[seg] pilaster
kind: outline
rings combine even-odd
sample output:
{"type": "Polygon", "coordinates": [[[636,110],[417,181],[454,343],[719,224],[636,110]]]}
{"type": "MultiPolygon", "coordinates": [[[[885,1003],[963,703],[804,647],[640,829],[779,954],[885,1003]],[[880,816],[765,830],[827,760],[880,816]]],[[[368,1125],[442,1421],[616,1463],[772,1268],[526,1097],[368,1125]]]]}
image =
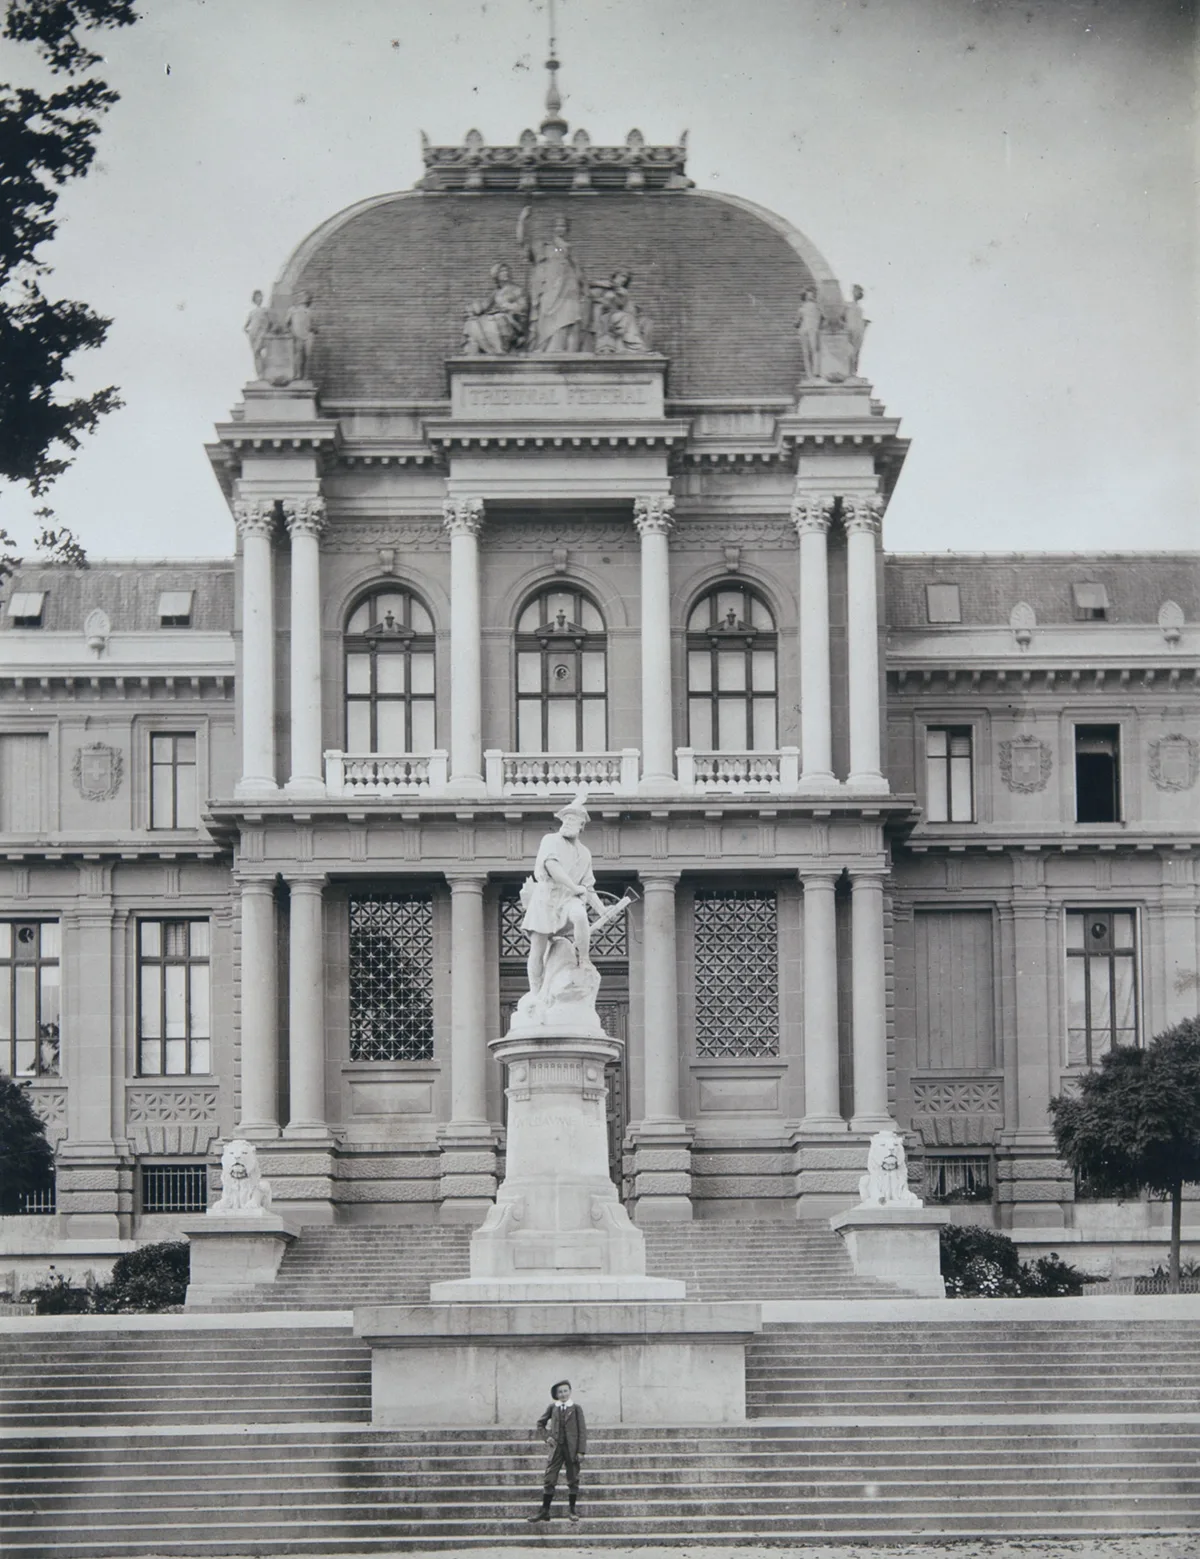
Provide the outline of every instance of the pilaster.
{"type": "Polygon", "coordinates": [[[320,557],[319,539],[326,522],[325,502],[317,495],[300,498],[284,498],[282,506],[291,546],[290,674],[291,772],[286,788],[290,795],[313,798],[324,796],[322,725],[320,557]]]}
{"type": "Polygon", "coordinates": [[[671,661],[671,620],[669,535],[674,522],[674,498],[657,495],[634,499],[634,522],[640,537],[642,700],[642,788],[654,791],[675,787],[671,661]]]}
{"type": "Polygon", "coordinates": [[[643,1119],[630,1132],[633,1143],[633,1184],[636,1221],[641,1224],[692,1220],[691,1131],[680,1117],[676,894],[679,872],[641,873],[643,893],[644,1011],[643,1061],[645,1078],[643,1119]]]}
{"type": "Polygon", "coordinates": [[[450,539],[451,561],[450,622],[451,696],[450,787],[462,794],[485,794],[482,762],[481,677],[482,673],[481,604],[478,538],[484,521],[484,504],[481,498],[453,498],[444,503],[444,527],[450,539]]]}
{"type": "Polygon", "coordinates": [[[483,900],[486,878],[476,873],[447,873],[451,894],[451,1018],[450,1059],[452,1119],[437,1134],[442,1147],[439,1221],[478,1224],[493,1203],[497,1186],[496,1135],[486,1113],[486,962],[483,900]]]}
{"type": "Polygon", "coordinates": [[[241,921],[241,943],[240,1014],[241,1116],[236,1133],[254,1142],[278,1138],[278,1015],[276,914],[274,880],[263,878],[245,878],[240,885],[241,921]]]}
{"type": "Polygon", "coordinates": [[[832,725],[829,629],[828,530],[834,506],[833,495],[797,490],[791,513],[799,538],[799,634],[801,706],[801,789],[824,791],[836,784],[832,768],[832,725]]]}
{"type": "Polygon", "coordinates": [[[236,794],[240,799],[273,795],[277,790],[274,750],[275,720],[274,664],[273,539],[275,528],[275,501],[260,499],[238,499],[233,502],[234,520],[242,543],[241,620],[242,638],[241,674],[239,678],[242,760],[236,794]]]}
{"type": "Polygon", "coordinates": [[[850,772],[846,784],[855,788],[876,791],[888,789],[881,771],[880,701],[880,657],[878,623],[878,541],[884,500],[874,493],[849,495],[843,498],[843,514],[847,540],[847,636],[850,738],[850,772]]]}

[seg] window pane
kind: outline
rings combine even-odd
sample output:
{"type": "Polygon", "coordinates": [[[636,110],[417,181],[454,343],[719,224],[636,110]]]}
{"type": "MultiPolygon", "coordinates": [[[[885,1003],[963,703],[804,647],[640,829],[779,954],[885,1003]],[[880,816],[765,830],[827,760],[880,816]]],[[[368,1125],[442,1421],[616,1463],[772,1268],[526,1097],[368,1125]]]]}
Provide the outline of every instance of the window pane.
{"type": "Polygon", "coordinates": [[[575,620],[578,612],[582,610],[582,606],[578,603],[574,593],[565,591],[548,591],[545,596],[545,619],[547,623],[553,623],[561,611],[568,621],[575,620]]]}
{"type": "Polygon", "coordinates": [[[540,606],[540,600],[535,598],[523,611],[520,615],[517,625],[518,632],[530,632],[536,629],[541,623],[540,606]]]}
{"type": "Polygon", "coordinates": [[[1131,1043],[1136,1036],[1136,1017],[1134,995],[1134,960],[1130,957],[1118,957],[1113,960],[1114,990],[1114,1017],[1118,1043],[1131,1043]]]}
{"type": "Polygon", "coordinates": [[[582,708],[582,719],[583,731],[582,746],[584,751],[593,752],[601,752],[606,750],[606,706],[603,700],[584,700],[582,708]]]}
{"type": "Polygon", "coordinates": [[[186,1036],[186,967],[181,964],[172,964],[165,967],[165,1032],[168,1039],[186,1036]]]}
{"type": "Polygon", "coordinates": [[[518,656],[518,691],[524,693],[541,693],[541,656],[539,652],[520,652],[518,656]]]}
{"type": "Polygon", "coordinates": [[[756,597],[750,596],[748,600],[748,615],[747,619],[751,625],[761,630],[772,630],[775,626],[773,617],[766,604],[756,597]]]}
{"type": "Polygon", "coordinates": [[[412,744],[411,750],[415,753],[431,753],[435,746],[435,713],[433,701],[415,701],[411,707],[412,744]]]}
{"type": "Polygon", "coordinates": [[[181,763],[192,764],[196,763],[196,737],[191,734],[181,734],[175,738],[176,748],[176,760],[181,763]]]}
{"type": "Polygon", "coordinates": [[[541,751],[541,705],[537,700],[526,699],[518,701],[518,751],[525,753],[536,753],[541,751]]]}
{"type": "Polygon", "coordinates": [[[718,669],[718,689],[725,691],[734,691],[743,690],[746,685],[746,659],[744,653],[740,651],[722,651],[717,655],[718,669]]]}
{"type": "Polygon", "coordinates": [[[731,610],[738,621],[744,619],[745,611],[744,597],[742,591],[726,590],[716,592],[716,615],[718,625],[723,625],[731,610]]]}
{"type": "Polygon", "coordinates": [[[554,653],[549,660],[549,692],[560,695],[569,693],[574,694],[578,689],[579,674],[578,669],[578,657],[573,653],[554,653]]]}
{"type": "Polygon", "coordinates": [[[347,671],[346,686],[348,694],[368,694],[370,690],[370,656],[366,654],[354,654],[347,657],[347,671]]]}
{"type": "Polygon", "coordinates": [[[1110,962],[1106,957],[1088,959],[1090,1007],[1090,1027],[1095,1054],[1098,1039],[1103,1040],[1105,1049],[1112,1024],[1109,983],[1110,962]]]}
{"type": "Polygon", "coordinates": [[[210,1051],[210,1042],[207,1038],[192,1041],[191,1050],[191,1065],[190,1070],[194,1073],[207,1073],[211,1072],[210,1051]]]}
{"type": "Polygon", "coordinates": [[[712,749],[712,711],[710,699],[706,697],[689,699],[689,743],[693,748],[703,751],[712,749]]]}
{"type": "Polygon", "coordinates": [[[15,1075],[23,1077],[35,1075],[36,1066],[36,1045],[34,1040],[19,1040],[16,1045],[16,1060],[15,1075]]]}
{"type": "Polygon", "coordinates": [[[373,620],[372,626],[385,625],[388,614],[393,617],[395,625],[403,625],[406,597],[403,593],[388,591],[380,594],[374,598],[374,604],[372,612],[373,620]]]}
{"type": "Polygon", "coordinates": [[[16,1038],[33,1040],[36,1036],[36,981],[37,971],[34,965],[16,967],[16,1038]]]}
{"type": "Polygon", "coordinates": [[[777,746],[776,736],[775,703],[774,699],[755,699],[753,705],[753,736],[752,749],[756,751],[774,751],[777,746]]]}
{"type": "Polygon", "coordinates": [[[776,686],[776,658],[773,650],[754,650],[751,656],[751,666],[752,686],[756,692],[773,692],[776,686]]]}
{"type": "Polygon", "coordinates": [[[0,958],[12,958],[12,927],[10,922],[0,922],[0,958]]]}
{"type": "Polygon", "coordinates": [[[166,1041],[164,1046],[165,1056],[165,1072],[169,1075],[182,1075],[186,1073],[187,1051],[187,1042],[183,1039],[171,1039],[166,1041]]]}
{"type": "Polygon", "coordinates": [[[154,766],[151,772],[151,827],[157,829],[169,829],[174,825],[173,806],[173,769],[165,766],[154,766]]]}
{"type": "Polygon", "coordinates": [[[11,1039],[11,990],[12,972],[10,966],[0,966],[0,1040],[6,1041],[11,1039]]]}
{"type": "Polygon", "coordinates": [[[186,958],[188,950],[188,926],[186,922],[165,922],[163,926],[166,957],[177,959],[186,958]]]}
{"type": "Polygon", "coordinates": [[[689,690],[695,692],[711,690],[711,656],[708,650],[690,650],[688,654],[688,682],[689,690]]]}
{"type": "Polygon", "coordinates": [[[745,703],[741,700],[722,700],[719,704],[719,725],[717,747],[719,751],[747,751],[747,713],[745,703]]]}
{"type": "Polygon", "coordinates": [[[40,949],[43,959],[49,958],[56,959],[60,956],[60,924],[56,922],[43,922],[40,927],[40,949]]]}
{"type": "Polygon", "coordinates": [[[207,958],[210,950],[210,927],[208,921],[201,920],[189,922],[189,940],[190,952],[193,958],[207,958]]]}
{"type": "Polygon", "coordinates": [[[433,632],[433,624],[428,612],[422,604],[410,597],[410,625],[415,632],[421,634],[429,634],[433,632]]]}
{"type": "Polygon", "coordinates": [[[1067,965],[1067,1010],[1068,1026],[1070,1030],[1083,1032],[1086,1028],[1086,1014],[1085,991],[1086,964],[1083,959],[1070,959],[1067,965]]]}
{"type": "Polygon", "coordinates": [[[1070,949],[1082,949],[1084,942],[1084,917],[1078,913],[1068,913],[1066,917],[1066,946],[1070,949]]]}
{"type": "Polygon", "coordinates": [[[701,631],[711,626],[712,601],[710,597],[704,597],[693,609],[689,616],[687,626],[689,631],[701,631]]]}
{"type": "Polygon", "coordinates": [[[363,601],[352,613],[347,623],[346,632],[350,634],[362,634],[371,626],[371,614],[369,601],[363,601]]]}
{"type": "Polygon", "coordinates": [[[176,805],[175,827],[180,828],[195,828],[198,822],[197,791],[197,772],[195,766],[186,766],[177,770],[176,805]]]}
{"type": "Polygon", "coordinates": [[[151,755],[153,764],[169,764],[171,760],[172,739],[170,735],[160,734],[151,735],[151,755]]]}
{"type": "Polygon", "coordinates": [[[156,921],[143,921],[140,925],[141,951],[143,956],[150,957],[156,957],[160,955],[161,949],[161,923],[156,921]]]}
{"type": "Polygon", "coordinates": [[[604,622],[599,612],[593,604],[585,598],[580,598],[578,622],[590,632],[604,632],[604,622]]]}
{"type": "Polygon", "coordinates": [[[1130,912],[1116,912],[1112,915],[1113,937],[1113,945],[1119,949],[1132,949],[1134,944],[1134,915],[1130,912]]]}
{"type": "Polygon", "coordinates": [[[605,654],[601,652],[586,652],[581,655],[582,669],[582,692],[587,693],[602,693],[606,691],[605,676],[605,654]]]}
{"type": "Polygon", "coordinates": [[[381,653],[377,656],[376,679],[377,692],[382,695],[404,694],[406,686],[406,667],[404,655],[399,653],[381,653]]]}
{"type": "Polygon", "coordinates": [[[40,970],[41,1003],[39,1020],[43,1030],[50,1026],[57,1026],[60,1018],[60,971],[57,965],[43,965],[40,970]]]}
{"type": "Polygon", "coordinates": [[[141,972],[140,1032],[143,1037],[156,1039],[161,1036],[162,1029],[161,1024],[159,967],[155,966],[144,966],[141,972]]]}
{"type": "Polygon", "coordinates": [[[158,1075],[161,1070],[161,1056],[159,1043],[155,1041],[143,1042],[140,1047],[140,1060],[139,1069],[142,1075],[158,1075]]]}
{"type": "Polygon", "coordinates": [[[927,760],[927,813],[929,821],[942,822],[949,820],[948,803],[949,805],[946,764],[943,759],[935,757],[927,760]]]}
{"type": "Polygon", "coordinates": [[[192,967],[190,974],[190,1025],[189,1032],[195,1037],[207,1037],[210,1031],[209,992],[209,971],[206,965],[192,967]]]}
{"type": "Polygon", "coordinates": [[[377,733],[377,751],[383,754],[399,754],[407,751],[405,728],[405,703],[398,701],[381,701],[376,707],[377,733]]]}
{"type": "Polygon", "coordinates": [[[937,757],[945,756],[948,749],[948,732],[943,728],[929,727],[926,732],[926,756],[937,757]]]}
{"type": "Polygon", "coordinates": [[[577,751],[576,722],[576,706],[574,700],[550,700],[547,707],[547,752],[570,753],[577,751]]]}
{"type": "Polygon", "coordinates": [[[971,776],[971,763],[969,758],[953,757],[951,761],[951,818],[956,821],[970,821],[973,814],[971,776]]]}
{"type": "Polygon", "coordinates": [[[432,695],[434,691],[434,656],[430,653],[416,653],[411,656],[409,661],[410,691],[414,694],[432,695]]]}
{"type": "Polygon", "coordinates": [[[352,702],[347,705],[347,752],[361,754],[371,751],[370,726],[370,705],[365,702],[352,702]]]}

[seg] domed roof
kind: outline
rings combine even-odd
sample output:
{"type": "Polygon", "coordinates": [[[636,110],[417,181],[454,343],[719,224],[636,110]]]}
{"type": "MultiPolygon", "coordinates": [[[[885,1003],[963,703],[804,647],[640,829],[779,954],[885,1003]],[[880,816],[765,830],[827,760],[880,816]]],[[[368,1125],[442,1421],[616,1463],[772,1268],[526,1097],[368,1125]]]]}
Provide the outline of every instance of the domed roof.
{"type": "Polygon", "coordinates": [[[448,394],[445,359],[460,352],[465,304],[491,295],[490,267],[506,261],[519,281],[528,269],[515,237],[518,214],[530,202],[529,236],[546,235],[560,212],[569,219],[572,251],[589,280],[601,281],[620,268],[633,273],[632,294],[652,323],[654,349],[669,357],[668,394],[676,398],[749,399],[793,396],[801,370],[795,317],[803,288],[816,286],[823,300],[841,301],[837,282],[815,247],[779,217],[735,197],[690,189],[610,191],[581,195],[489,189],[479,192],[427,189],[379,196],[343,211],[312,234],[290,258],[277,284],[272,306],[281,318],[296,293],[310,291],[318,332],[310,372],[326,402],[442,400],[448,394]]]}

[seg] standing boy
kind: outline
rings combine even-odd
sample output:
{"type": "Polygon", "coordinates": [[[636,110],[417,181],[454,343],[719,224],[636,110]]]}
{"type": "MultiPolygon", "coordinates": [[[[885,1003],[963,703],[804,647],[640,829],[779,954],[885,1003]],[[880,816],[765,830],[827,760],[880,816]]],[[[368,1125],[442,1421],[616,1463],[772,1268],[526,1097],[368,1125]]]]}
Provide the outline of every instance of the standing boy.
{"type": "Polygon", "coordinates": [[[539,1419],[537,1428],[543,1433],[548,1449],[540,1511],[527,1519],[531,1522],[549,1522],[551,1506],[560,1469],[565,1467],[569,1494],[569,1519],[572,1524],[578,1524],[577,1502],[581,1461],[587,1450],[587,1433],[583,1410],[572,1401],[570,1381],[562,1380],[551,1387],[552,1402],[539,1419]]]}

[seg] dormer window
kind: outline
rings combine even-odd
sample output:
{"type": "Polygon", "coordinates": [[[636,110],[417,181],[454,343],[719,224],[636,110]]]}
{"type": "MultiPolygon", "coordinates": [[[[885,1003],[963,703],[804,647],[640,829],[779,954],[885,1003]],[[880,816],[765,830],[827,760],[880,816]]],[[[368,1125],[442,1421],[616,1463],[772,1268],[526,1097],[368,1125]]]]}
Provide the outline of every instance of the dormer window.
{"type": "Polygon", "coordinates": [[[939,582],[926,584],[926,615],[928,624],[956,624],[961,622],[960,586],[956,583],[939,582]]]}
{"type": "Polygon", "coordinates": [[[39,628],[43,626],[43,611],[46,592],[35,591],[33,592],[14,592],[8,603],[8,615],[14,627],[29,628],[39,628]]]}
{"type": "Polygon", "coordinates": [[[1109,608],[1107,590],[1105,584],[1094,582],[1077,582],[1072,585],[1072,589],[1075,617],[1079,621],[1102,621],[1107,619],[1109,608]]]}
{"type": "Polygon", "coordinates": [[[174,628],[186,628],[191,626],[193,591],[167,591],[159,594],[158,613],[160,626],[174,628]]]}

